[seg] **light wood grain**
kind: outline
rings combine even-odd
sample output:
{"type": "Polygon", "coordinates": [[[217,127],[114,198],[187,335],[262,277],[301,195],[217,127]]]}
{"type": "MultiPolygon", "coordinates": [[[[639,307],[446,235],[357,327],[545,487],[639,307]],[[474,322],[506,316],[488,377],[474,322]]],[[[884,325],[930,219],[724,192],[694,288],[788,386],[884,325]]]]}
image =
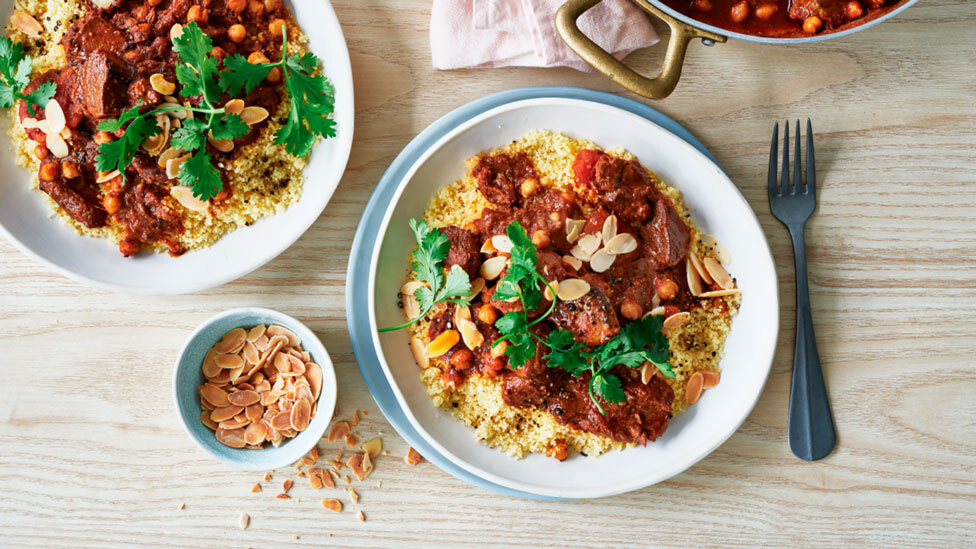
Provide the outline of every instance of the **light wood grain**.
{"type": "MultiPolygon", "coordinates": [[[[344,309],[346,261],[355,227],[373,187],[396,154],[423,128],[450,109],[492,92],[525,85],[570,84],[619,92],[603,77],[567,70],[513,69],[441,72],[430,70],[427,0],[343,0],[335,3],[353,56],[358,124],[349,168],[330,206],[305,236],[273,262],[237,282],[201,294],[161,298],[128,297],[92,290],[54,274],[0,241],[0,545],[14,547],[198,547],[531,545],[540,547],[657,545],[886,546],[964,546],[976,539],[976,229],[976,15],[969,0],[925,0],[890,22],[847,38],[799,47],[772,47],[738,42],[691,49],[681,83],[672,97],[653,106],[682,122],[708,146],[757,212],[776,258],[782,306],[780,341],[771,377],[755,412],[726,444],[682,475],[635,493],[593,501],[542,503],[497,496],[457,480],[427,463],[410,469],[400,459],[407,450],[369,397],[351,351],[344,309]],[[330,491],[313,492],[301,478],[287,501],[272,498],[281,481],[295,475],[281,470],[262,494],[248,493],[259,474],[230,471],[195,448],[180,426],[171,398],[171,362],[190,331],[213,312],[241,305],[264,305],[298,316],[320,335],[335,359],[340,386],[340,415],[366,409],[360,433],[381,434],[392,455],[379,457],[374,475],[357,486],[363,501],[353,506],[342,490],[334,493],[348,505],[340,515],[324,511],[317,502],[330,491]],[[821,204],[807,231],[813,314],[838,431],[838,449],[825,460],[809,464],[792,457],[786,443],[786,418],[795,318],[791,250],[785,229],[770,216],[764,191],[767,141],[773,120],[809,116],[815,121],[821,204]],[[242,510],[252,517],[247,531],[236,526],[242,510]],[[367,523],[356,521],[355,509],[365,510],[367,523]]],[[[629,58],[638,69],[654,73],[663,53],[657,47],[629,58]]]]}

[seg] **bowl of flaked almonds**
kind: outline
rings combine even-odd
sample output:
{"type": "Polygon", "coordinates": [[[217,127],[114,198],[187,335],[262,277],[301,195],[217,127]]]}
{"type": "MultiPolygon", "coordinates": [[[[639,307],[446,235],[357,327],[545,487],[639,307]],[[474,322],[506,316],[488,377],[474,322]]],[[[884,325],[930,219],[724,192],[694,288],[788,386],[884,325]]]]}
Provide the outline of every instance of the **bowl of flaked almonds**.
{"type": "Polygon", "coordinates": [[[205,321],[193,332],[177,358],[174,375],[174,393],[177,410],[190,437],[202,448],[220,461],[244,470],[269,470],[294,463],[311,450],[321,438],[333,416],[336,400],[336,383],[334,369],[328,353],[314,333],[298,320],[277,311],[261,308],[238,308],[221,313],[205,321]]]}

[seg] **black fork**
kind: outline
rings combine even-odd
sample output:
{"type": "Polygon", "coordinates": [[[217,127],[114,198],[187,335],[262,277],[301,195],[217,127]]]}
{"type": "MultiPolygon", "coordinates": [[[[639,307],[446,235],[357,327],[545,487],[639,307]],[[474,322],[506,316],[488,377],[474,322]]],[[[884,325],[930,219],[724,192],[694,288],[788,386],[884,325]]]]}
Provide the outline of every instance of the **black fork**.
{"type": "Polygon", "coordinates": [[[781,181],[777,182],[777,147],[779,124],[774,125],[769,161],[768,192],[771,211],[789,230],[793,244],[795,264],[797,309],[795,353],[789,407],[788,439],[791,450],[797,457],[809,461],[817,460],[827,456],[835,445],[835,432],[817,350],[810,306],[804,235],[804,224],[816,209],[816,181],[812,125],[808,118],[806,141],[806,182],[803,181],[800,157],[800,122],[796,120],[793,175],[790,179],[789,121],[784,126],[782,169],[781,181]]]}

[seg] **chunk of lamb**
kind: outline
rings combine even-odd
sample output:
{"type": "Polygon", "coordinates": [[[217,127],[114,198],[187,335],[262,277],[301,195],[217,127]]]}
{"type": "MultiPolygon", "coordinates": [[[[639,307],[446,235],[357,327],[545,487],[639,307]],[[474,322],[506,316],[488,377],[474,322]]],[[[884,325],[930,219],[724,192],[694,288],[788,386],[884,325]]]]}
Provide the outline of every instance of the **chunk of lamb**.
{"type": "Polygon", "coordinates": [[[530,159],[523,153],[510,154],[506,153],[484,156],[480,158],[472,170],[472,175],[477,182],[480,191],[488,201],[494,204],[507,207],[515,204],[519,197],[519,187],[524,180],[530,178],[539,179],[534,167],[530,159]]]}
{"type": "Polygon", "coordinates": [[[51,197],[69,216],[89,229],[102,227],[106,225],[106,212],[89,203],[82,195],[69,187],[62,179],[51,181],[43,181],[39,182],[39,188],[51,197]]]}
{"type": "Polygon", "coordinates": [[[620,327],[619,320],[611,300],[609,287],[601,277],[593,274],[589,274],[581,277],[590,284],[590,291],[580,298],[570,301],[558,301],[552,313],[549,318],[558,329],[565,329],[573,332],[576,340],[590,347],[595,347],[603,344],[619,333],[620,327]]]}
{"type": "Polygon", "coordinates": [[[789,16],[790,18],[802,21],[808,17],[815,16],[821,19],[826,27],[830,28],[842,25],[849,21],[849,17],[846,15],[845,4],[850,0],[793,0],[789,10],[789,16]]]}
{"type": "Polygon", "coordinates": [[[478,237],[475,233],[455,226],[448,226],[441,229],[450,242],[450,249],[447,257],[443,264],[444,267],[450,269],[453,265],[457,265],[471,277],[477,277],[481,262],[480,253],[480,245],[478,237]]]}
{"type": "Polygon", "coordinates": [[[660,268],[672,267],[684,260],[690,241],[690,233],[688,228],[680,218],[667,198],[659,198],[654,205],[655,213],[651,222],[642,226],[640,230],[644,245],[645,254],[655,260],[660,268]]]}
{"type": "Polygon", "coordinates": [[[656,194],[654,183],[640,164],[634,161],[627,161],[601,153],[594,166],[593,186],[601,195],[601,200],[604,206],[620,218],[633,225],[639,225],[653,214],[652,202],[656,194]]]}
{"type": "Polygon", "coordinates": [[[114,53],[97,52],[90,55],[83,63],[80,69],[80,78],[77,83],[76,92],[79,96],[86,112],[93,118],[103,118],[117,116],[125,105],[129,80],[128,72],[123,62],[114,53]]]}
{"type": "Polygon", "coordinates": [[[89,54],[100,51],[107,52],[120,52],[124,50],[128,42],[125,35],[111,22],[99,16],[91,16],[78,25],[73,25],[64,38],[62,44],[66,48],[79,49],[85,53],[89,54]]]}

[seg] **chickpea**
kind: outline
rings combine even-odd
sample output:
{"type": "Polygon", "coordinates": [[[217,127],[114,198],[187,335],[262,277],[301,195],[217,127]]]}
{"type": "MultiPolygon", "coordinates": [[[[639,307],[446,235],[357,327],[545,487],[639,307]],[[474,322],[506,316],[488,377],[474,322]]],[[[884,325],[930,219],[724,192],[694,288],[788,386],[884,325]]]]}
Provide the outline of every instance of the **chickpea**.
{"type": "Polygon", "coordinates": [[[546,449],[545,455],[556,459],[559,461],[564,461],[568,456],[568,447],[566,442],[557,439],[546,449]]]}
{"type": "Polygon", "coordinates": [[[815,34],[822,28],[823,24],[820,18],[816,16],[810,16],[805,19],[802,26],[804,32],[811,34],[815,34]]]}
{"type": "Polygon", "coordinates": [[[664,318],[667,318],[681,311],[677,306],[671,305],[665,305],[664,318]]]}
{"type": "Polygon", "coordinates": [[[482,322],[486,324],[493,325],[498,317],[498,311],[493,305],[485,304],[479,309],[478,314],[478,319],[482,322]]]}
{"type": "Polygon", "coordinates": [[[713,8],[713,3],[709,0],[692,0],[692,8],[700,12],[710,12],[713,8]]]}
{"type": "Polygon", "coordinates": [[[267,81],[272,84],[276,84],[280,83],[283,79],[283,75],[281,69],[278,67],[273,67],[268,73],[266,77],[267,81]]]}
{"type": "Polygon", "coordinates": [[[622,315],[626,318],[632,320],[638,319],[643,314],[643,309],[639,303],[629,298],[625,298],[621,304],[620,309],[622,315]]]}
{"type": "Polygon", "coordinates": [[[109,194],[104,197],[103,203],[105,210],[110,214],[115,214],[119,210],[121,203],[120,199],[117,195],[113,194],[109,194]]]}
{"type": "Polygon", "coordinates": [[[144,59],[144,55],[140,52],[136,50],[131,50],[123,53],[122,55],[124,60],[131,64],[137,64],[144,59]]]}
{"type": "Polygon", "coordinates": [[[238,13],[242,12],[246,8],[248,3],[247,0],[226,0],[225,4],[227,8],[233,11],[238,13]]]}
{"type": "Polygon", "coordinates": [[[254,64],[265,63],[269,63],[268,57],[261,51],[254,51],[249,55],[247,59],[249,63],[254,64]]]}
{"type": "Polygon", "coordinates": [[[240,43],[246,36],[246,30],[244,26],[240,24],[233,24],[228,30],[228,36],[230,40],[236,43],[240,43]]]}
{"type": "Polygon", "coordinates": [[[162,0],[147,0],[147,4],[150,6],[157,6],[162,3],[162,0]]]}
{"type": "Polygon", "coordinates": [[[256,0],[251,0],[248,6],[248,10],[251,16],[257,18],[263,16],[265,9],[263,2],[256,0]]]}
{"type": "Polygon", "coordinates": [[[731,7],[730,17],[734,23],[741,23],[748,18],[750,7],[746,0],[741,0],[731,7]]]}
{"type": "Polygon", "coordinates": [[[777,13],[779,8],[776,4],[769,3],[765,3],[756,8],[755,14],[758,19],[765,21],[770,19],[777,13]]]}
{"type": "Polygon", "coordinates": [[[53,162],[43,163],[39,170],[39,177],[42,181],[49,182],[56,180],[60,175],[60,164],[53,162]]]}
{"type": "Polygon", "coordinates": [[[198,5],[193,5],[195,6],[191,6],[187,14],[187,22],[195,22],[199,24],[202,24],[207,22],[209,15],[209,11],[205,9],[198,5]]]}
{"type": "Polygon", "coordinates": [[[94,141],[98,144],[104,144],[110,142],[114,140],[112,136],[108,133],[104,131],[99,131],[95,134],[94,141]]]}
{"type": "Polygon", "coordinates": [[[46,146],[41,144],[37,144],[34,149],[34,154],[37,159],[43,161],[46,157],[48,153],[48,150],[46,146]]]}
{"type": "Polygon", "coordinates": [[[845,13],[849,19],[855,19],[859,18],[863,15],[864,11],[862,5],[857,0],[853,0],[845,3],[845,13]]]}
{"type": "Polygon", "coordinates": [[[142,245],[138,240],[134,239],[123,239],[119,243],[120,252],[126,257],[133,255],[141,251],[142,245]]]}
{"type": "Polygon", "coordinates": [[[270,22],[268,27],[270,32],[272,36],[278,37],[282,36],[283,30],[285,24],[284,20],[279,18],[274,20],[270,22]]]}
{"type": "Polygon", "coordinates": [[[523,197],[529,197],[535,193],[538,190],[539,184],[538,180],[530,177],[523,180],[520,186],[520,191],[523,197]]]}
{"type": "Polygon", "coordinates": [[[550,243],[550,235],[544,230],[539,229],[534,232],[531,238],[532,243],[539,249],[544,249],[548,247],[550,243]]]}
{"type": "Polygon", "coordinates": [[[654,282],[654,286],[657,294],[662,301],[672,300],[676,295],[679,289],[678,284],[669,278],[663,277],[655,277],[654,282]]]}
{"type": "Polygon", "coordinates": [[[65,179],[73,179],[79,176],[80,174],[77,163],[73,161],[69,160],[65,160],[62,164],[62,174],[65,179]]]}
{"type": "Polygon", "coordinates": [[[264,0],[264,6],[267,11],[270,12],[280,9],[281,5],[281,0],[264,0]]]}
{"type": "Polygon", "coordinates": [[[487,362],[487,370],[491,371],[496,372],[500,371],[505,368],[505,359],[500,357],[495,357],[487,362]]]}
{"type": "Polygon", "coordinates": [[[465,347],[454,352],[450,360],[450,364],[460,370],[465,370],[470,368],[474,362],[474,356],[472,352],[465,347]]]}

